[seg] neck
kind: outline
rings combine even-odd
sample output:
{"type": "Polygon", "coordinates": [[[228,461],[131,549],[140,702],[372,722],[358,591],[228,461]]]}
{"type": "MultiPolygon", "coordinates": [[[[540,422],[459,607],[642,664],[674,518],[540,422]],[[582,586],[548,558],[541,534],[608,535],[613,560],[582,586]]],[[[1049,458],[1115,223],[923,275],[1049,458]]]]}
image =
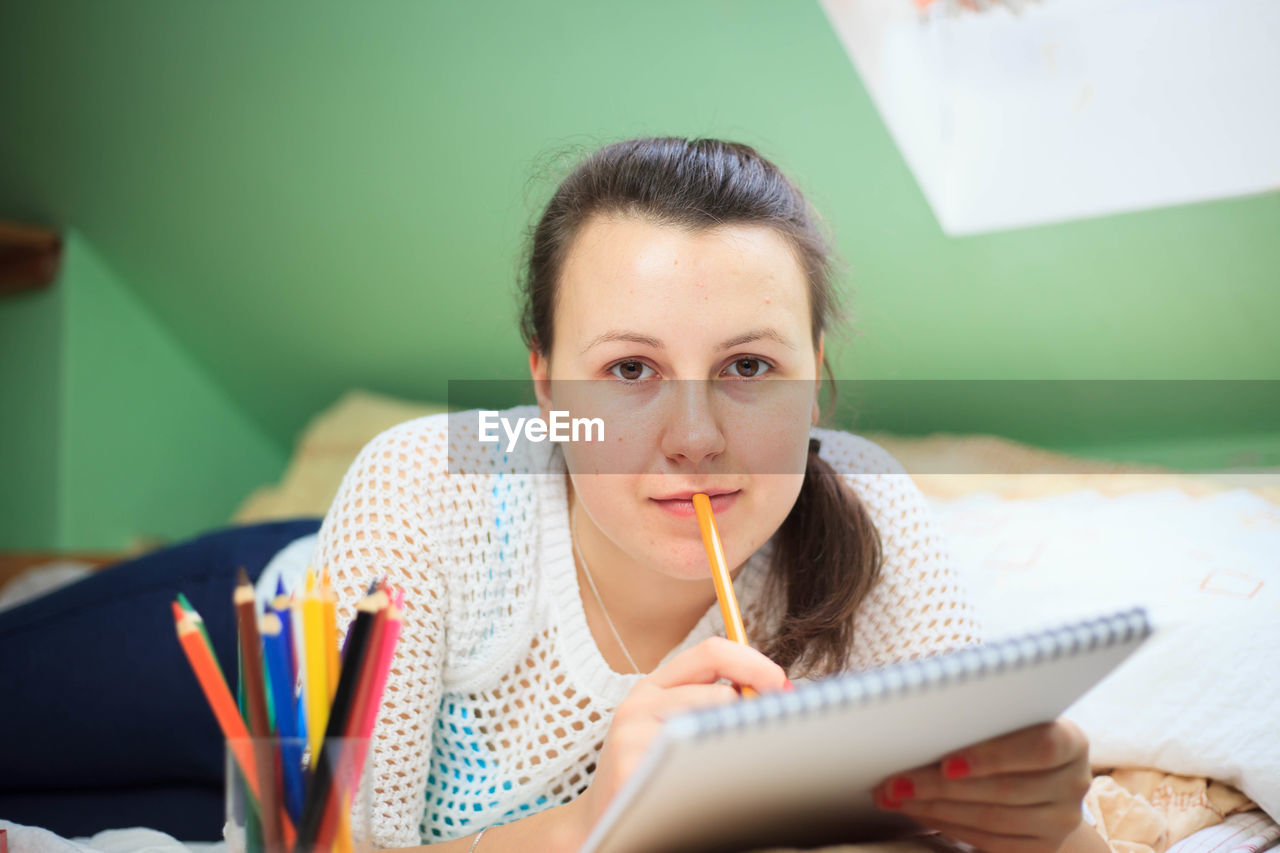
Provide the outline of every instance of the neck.
{"type": "MultiPolygon", "coordinates": [[[[571,529],[576,528],[578,547],[608,616],[626,648],[642,672],[652,671],[667,654],[684,639],[717,600],[711,579],[696,581],[673,578],[633,560],[606,537],[577,503],[571,484],[567,488],[571,529]]],[[[603,653],[607,650],[617,651],[604,656],[616,671],[631,672],[632,668],[617,643],[592,592],[581,563],[575,555],[583,604],[592,633],[603,653]]]]}

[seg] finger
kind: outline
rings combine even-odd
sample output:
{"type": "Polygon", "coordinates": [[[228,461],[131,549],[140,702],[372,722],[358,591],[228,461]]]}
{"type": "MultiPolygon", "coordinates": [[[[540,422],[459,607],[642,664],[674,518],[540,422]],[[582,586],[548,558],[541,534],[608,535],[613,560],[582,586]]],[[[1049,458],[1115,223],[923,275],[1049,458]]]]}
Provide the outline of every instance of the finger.
{"type": "Polygon", "coordinates": [[[1086,762],[1074,762],[1051,770],[958,779],[946,779],[936,765],[892,776],[879,786],[891,799],[904,801],[910,799],[937,799],[966,802],[983,802],[1010,805],[1029,805],[1083,799],[1092,779],[1086,762]]]}
{"type": "Polygon", "coordinates": [[[657,702],[654,712],[661,720],[681,713],[711,707],[720,706],[738,701],[740,697],[736,689],[729,684],[707,684],[681,685],[656,692],[657,702]]]}
{"type": "Polygon", "coordinates": [[[783,669],[760,652],[748,646],[718,637],[712,637],[683,652],[648,676],[657,686],[668,688],[684,684],[713,683],[722,678],[763,691],[783,690],[788,681],[783,669]]]}
{"type": "Polygon", "coordinates": [[[1066,834],[1080,821],[1082,813],[1078,805],[1073,809],[1064,809],[1061,804],[1049,804],[1025,806],[1008,806],[999,804],[959,802],[944,800],[906,800],[895,809],[923,823],[933,826],[935,821],[949,825],[980,829],[997,835],[1057,838],[1066,834]]]}
{"type": "Polygon", "coordinates": [[[944,777],[954,779],[1043,770],[1059,767],[1074,762],[1087,762],[1088,744],[1084,735],[1074,723],[1061,718],[1053,722],[1032,726],[962,749],[945,757],[940,765],[944,777]]]}

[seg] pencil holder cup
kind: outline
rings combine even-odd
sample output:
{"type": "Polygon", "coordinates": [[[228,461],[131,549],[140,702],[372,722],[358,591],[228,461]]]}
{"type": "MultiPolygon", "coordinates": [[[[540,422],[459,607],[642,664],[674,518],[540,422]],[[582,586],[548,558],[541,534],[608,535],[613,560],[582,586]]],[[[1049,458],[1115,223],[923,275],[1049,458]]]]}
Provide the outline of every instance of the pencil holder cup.
{"type": "Polygon", "coordinates": [[[373,848],[371,826],[372,798],[370,740],[355,738],[325,739],[314,759],[305,739],[272,737],[226,740],[226,784],[224,837],[230,853],[370,853],[373,848]]]}

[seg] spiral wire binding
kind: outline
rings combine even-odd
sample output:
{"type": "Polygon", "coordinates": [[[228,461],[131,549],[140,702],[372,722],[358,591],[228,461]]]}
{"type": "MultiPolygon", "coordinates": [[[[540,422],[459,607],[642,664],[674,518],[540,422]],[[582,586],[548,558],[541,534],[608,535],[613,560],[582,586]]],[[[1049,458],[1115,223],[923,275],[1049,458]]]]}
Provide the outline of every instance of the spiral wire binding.
{"type": "Polygon", "coordinates": [[[796,716],[804,716],[966,682],[1067,657],[1148,636],[1152,631],[1145,608],[1137,607],[1117,613],[926,658],[899,663],[867,671],[838,676],[800,686],[793,692],[764,694],[757,699],[688,713],[671,719],[667,725],[671,737],[697,739],[724,734],[796,716]]]}

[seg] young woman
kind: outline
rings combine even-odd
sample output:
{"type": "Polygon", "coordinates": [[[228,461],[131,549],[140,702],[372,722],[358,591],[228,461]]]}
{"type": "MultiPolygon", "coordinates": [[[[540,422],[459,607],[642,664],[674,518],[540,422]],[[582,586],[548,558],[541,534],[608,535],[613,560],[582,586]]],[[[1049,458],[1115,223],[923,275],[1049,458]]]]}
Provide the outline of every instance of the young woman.
{"type": "MultiPolygon", "coordinates": [[[[653,138],[611,144],[585,159],[560,185],[533,231],[526,274],[523,330],[539,407],[501,413],[514,419],[587,404],[626,422],[622,435],[602,443],[529,444],[534,470],[518,469],[504,446],[467,439],[464,415],[429,417],[401,425],[375,439],[354,463],[322,527],[315,560],[336,578],[344,622],[372,576],[385,575],[407,591],[404,632],[375,737],[375,844],[391,847],[431,844],[445,851],[576,850],[671,713],[739,700],[732,683],[766,691],[790,689],[789,676],[810,677],[936,653],[978,641],[975,624],[919,493],[891,457],[861,437],[816,427],[826,328],[836,319],[828,249],[814,213],[791,182],[749,146],[718,141],[653,138]],[[725,641],[707,563],[688,495],[711,492],[752,648],[725,641]]],[[[988,851],[1045,851],[1103,845],[1082,823],[1080,802],[1090,779],[1085,738],[1071,723],[1059,721],[972,746],[934,766],[911,769],[879,786],[877,802],[988,851]]]]}

